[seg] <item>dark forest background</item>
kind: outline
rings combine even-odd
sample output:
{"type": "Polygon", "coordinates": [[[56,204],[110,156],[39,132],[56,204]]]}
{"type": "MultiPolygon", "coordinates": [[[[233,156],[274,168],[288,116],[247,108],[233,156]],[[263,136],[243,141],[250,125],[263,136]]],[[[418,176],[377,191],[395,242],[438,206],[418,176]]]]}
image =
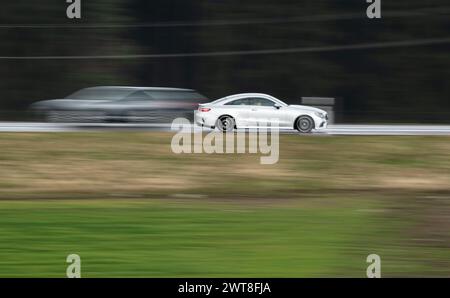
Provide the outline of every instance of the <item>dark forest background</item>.
{"type": "Polygon", "coordinates": [[[189,53],[301,48],[372,43],[385,43],[450,38],[450,4],[445,0],[382,1],[382,20],[371,20],[366,17],[366,0],[312,0],[308,1],[238,0],[82,0],[82,20],[70,20],[66,18],[66,0],[14,1],[1,0],[0,19],[0,106],[1,118],[15,117],[31,103],[38,100],[63,97],[80,88],[99,85],[163,86],[193,88],[213,99],[239,92],[259,92],[268,93],[291,103],[300,103],[300,97],[307,96],[339,97],[342,101],[342,122],[389,122],[450,123],[450,43],[428,44],[369,49],[352,49],[323,52],[187,57],[113,59],[51,59],[29,60],[5,59],[5,56],[78,56],[189,53]]]}

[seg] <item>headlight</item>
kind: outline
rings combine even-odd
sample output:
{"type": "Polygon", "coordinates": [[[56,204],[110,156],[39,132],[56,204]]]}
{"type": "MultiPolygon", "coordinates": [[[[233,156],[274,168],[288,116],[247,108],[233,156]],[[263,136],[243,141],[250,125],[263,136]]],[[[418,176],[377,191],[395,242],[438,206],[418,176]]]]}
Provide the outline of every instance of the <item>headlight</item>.
{"type": "Polygon", "coordinates": [[[325,113],[315,112],[315,115],[320,118],[323,119],[325,118],[326,114],[325,113]]]}

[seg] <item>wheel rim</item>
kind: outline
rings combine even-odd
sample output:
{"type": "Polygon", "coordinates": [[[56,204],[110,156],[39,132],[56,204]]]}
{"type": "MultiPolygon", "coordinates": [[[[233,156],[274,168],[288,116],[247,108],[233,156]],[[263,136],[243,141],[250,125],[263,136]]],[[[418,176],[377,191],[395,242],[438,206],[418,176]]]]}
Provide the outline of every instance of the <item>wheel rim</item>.
{"type": "Polygon", "coordinates": [[[227,117],[224,117],[219,120],[220,128],[220,129],[224,131],[228,131],[232,129],[234,125],[233,124],[233,120],[231,118],[227,117]]]}
{"type": "Polygon", "coordinates": [[[307,131],[311,129],[311,125],[312,125],[311,121],[307,118],[302,118],[300,119],[299,120],[298,125],[300,130],[303,131],[307,131]]]}

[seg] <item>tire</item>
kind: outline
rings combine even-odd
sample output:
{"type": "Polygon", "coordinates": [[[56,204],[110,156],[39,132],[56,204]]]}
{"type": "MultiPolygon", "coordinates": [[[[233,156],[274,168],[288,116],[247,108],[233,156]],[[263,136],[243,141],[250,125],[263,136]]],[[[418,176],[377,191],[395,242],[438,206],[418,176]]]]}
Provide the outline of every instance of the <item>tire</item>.
{"type": "Polygon", "coordinates": [[[230,116],[220,116],[216,123],[216,127],[219,128],[217,129],[223,132],[231,132],[234,130],[235,126],[235,120],[230,116]]]}
{"type": "Polygon", "coordinates": [[[310,133],[315,126],[314,120],[309,116],[304,115],[306,116],[301,116],[298,118],[297,119],[295,123],[295,129],[296,129],[301,133],[310,133]]]}

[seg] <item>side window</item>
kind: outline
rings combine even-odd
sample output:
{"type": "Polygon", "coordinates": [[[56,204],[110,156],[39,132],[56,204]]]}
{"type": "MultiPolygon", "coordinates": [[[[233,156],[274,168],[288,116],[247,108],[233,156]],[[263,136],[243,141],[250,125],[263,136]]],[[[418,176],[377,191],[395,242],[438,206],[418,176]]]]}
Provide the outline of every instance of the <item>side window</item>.
{"type": "Polygon", "coordinates": [[[249,98],[241,98],[243,99],[239,99],[226,103],[224,104],[226,105],[251,105],[251,99],[249,98]]]}
{"type": "Polygon", "coordinates": [[[252,105],[259,106],[274,106],[275,104],[276,103],[268,99],[264,98],[253,98],[252,101],[253,101],[252,105]]]}

